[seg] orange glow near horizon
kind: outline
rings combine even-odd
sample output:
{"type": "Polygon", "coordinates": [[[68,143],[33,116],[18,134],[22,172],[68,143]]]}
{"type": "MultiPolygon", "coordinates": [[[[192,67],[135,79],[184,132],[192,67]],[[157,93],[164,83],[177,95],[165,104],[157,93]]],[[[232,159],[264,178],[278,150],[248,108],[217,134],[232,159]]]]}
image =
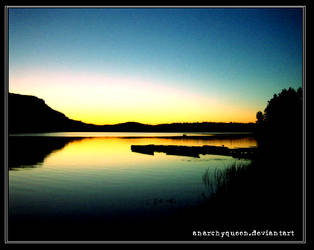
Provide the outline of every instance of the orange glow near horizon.
{"type": "Polygon", "coordinates": [[[39,73],[35,74],[24,75],[23,77],[14,77],[10,78],[10,92],[22,94],[33,95],[44,100],[48,106],[63,113],[71,119],[98,125],[123,123],[124,122],[138,122],[152,125],[165,123],[184,122],[255,122],[256,108],[250,108],[220,100],[214,95],[205,95],[198,93],[194,93],[186,89],[178,89],[150,81],[139,79],[86,74],[50,74],[37,72],[39,73]]]}

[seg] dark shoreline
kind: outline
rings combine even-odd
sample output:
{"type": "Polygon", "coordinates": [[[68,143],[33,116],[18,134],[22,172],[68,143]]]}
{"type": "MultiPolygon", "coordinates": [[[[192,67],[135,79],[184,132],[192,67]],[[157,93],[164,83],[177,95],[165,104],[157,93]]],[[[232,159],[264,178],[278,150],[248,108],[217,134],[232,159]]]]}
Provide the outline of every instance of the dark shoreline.
{"type": "MultiPolygon", "coordinates": [[[[101,138],[123,138],[130,139],[135,138],[133,139],[144,138],[151,138],[174,139],[197,139],[208,140],[215,139],[238,138],[245,138],[250,137],[254,138],[254,134],[249,132],[243,133],[239,132],[231,133],[233,132],[227,133],[221,133],[209,135],[187,135],[181,132],[97,132],[89,131],[92,133],[157,133],[155,134],[162,133],[160,134],[169,133],[169,134],[176,133],[181,133],[184,135],[180,136],[179,135],[175,136],[170,136],[172,135],[166,136],[167,135],[159,136],[104,136],[72,136],[50,135],[40,135],[44,133],[38,133],[38,135],[34,135],[35,133],[8,134],[10,138],[22,137],[29,138],[35,137],[36,138],[41,137],[50,138],[48,137],[57,138],[70,138],[74,139],[79,138],[96,138],[94,137],[101,138]]],[[[71,132],[59,132],[62,133],[73,133],[71,132]]],[[[50,133],[60,133],[58,132],[47,132],[50,133]]],[[[72,132],[75,133],[81,133],[79,132],[72,132]]],[[[87,132],[81,132],[84,133],[89,133],[87,132]]],[[[185,132],[188,133],[190,132],[185,132]]]]}

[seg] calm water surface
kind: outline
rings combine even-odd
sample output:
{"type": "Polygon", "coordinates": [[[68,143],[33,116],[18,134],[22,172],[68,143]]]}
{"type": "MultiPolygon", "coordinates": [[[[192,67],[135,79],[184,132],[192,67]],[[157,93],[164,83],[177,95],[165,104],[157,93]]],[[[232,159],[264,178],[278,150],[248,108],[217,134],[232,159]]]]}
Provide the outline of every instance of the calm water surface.
{"type": "MultiPolygon", "coordinates": [[[[47,140],[47,137],[75,137],[56,149],[52,149],[36,164],[23,163],[9,170],[9,219],[16,220],[23,218],[50,219],[62,218],[66,219],[79,220],[94,218],[104,218],[109,221],[124,217],[148,217],[157,214],[171,214],[179,209],[201,203],[205,197],[210,196],[210,192],[202,180],[204,174],[218,169],[228,168],[232,163],[247,162],[229,157],[214,155],[200,155],[200,158],[167,155],[163,153],[155,153],[155,155],[148,155],[132,152],[131,145],[144,145],[148,144],[169,145],[188,145],[192,146],[213,145],[219,146],[224,145],[231,148],[256,146],[256,141],[251,137],[239,138],[209,139],[205,140],[201,138],[193,139],[178,137],[183,133],[51,133],[47,134],[35,134],[43,140],[47,140]],[[172,138],[164,138],[168,135],[172,138]]],[[[33,146],[26,143],[25,148],[33,146]]],[[[27,141],[27,137],[23,138],[27,141]]]]}

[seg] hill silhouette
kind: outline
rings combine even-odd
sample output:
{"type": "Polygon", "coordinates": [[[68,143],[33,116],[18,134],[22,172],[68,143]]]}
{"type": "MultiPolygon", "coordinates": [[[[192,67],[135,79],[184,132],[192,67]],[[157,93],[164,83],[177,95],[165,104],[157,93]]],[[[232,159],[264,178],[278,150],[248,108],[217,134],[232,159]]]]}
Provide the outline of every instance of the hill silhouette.
{"type": "Polygon", "coordinates": [[[9,133],[20,133],[43,132],[69,132],[74,131],[89,132],[253,132],[256,126],[256,123],[220,123],[213,122],[191,123],[176,123],[152,125],[135,122],[129,122],[112,125],[99,125],[89,124],[79,121],[71,119],[62,113],[53,109],[46,104],[44,100],[34,96],[9,93],[8,100],[8,125],[9,133]]]}
{"type": "Polygon", "coordinates": [[[8,123],[9,133],[26,132],[40,132],[63,131],[75,131],[87,129],[90,125],[84,123],[79,121],[72,120],[67,117],[62,113],[55,110],[46,105],[45,101],[34,96],[23,95],[17,94],[9,93],[8,100],[8,123]]]}

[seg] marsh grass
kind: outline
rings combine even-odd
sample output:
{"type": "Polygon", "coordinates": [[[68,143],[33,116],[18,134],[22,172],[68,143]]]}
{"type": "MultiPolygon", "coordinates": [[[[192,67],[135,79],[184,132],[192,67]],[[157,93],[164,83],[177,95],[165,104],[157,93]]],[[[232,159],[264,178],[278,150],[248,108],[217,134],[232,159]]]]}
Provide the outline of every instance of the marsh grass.
{"type": "Polygon", "coordinates": [[[207,168],[202,177],[202,181],[206,188],[208,193],[208,197],[215,197],[218,195],[226,194],[247,177],[249,172],[248,168],[252,165],[251,162],[234,162],[228,167],[222,169],[216,168],[212,170],[209,168],[207,168]]]}

